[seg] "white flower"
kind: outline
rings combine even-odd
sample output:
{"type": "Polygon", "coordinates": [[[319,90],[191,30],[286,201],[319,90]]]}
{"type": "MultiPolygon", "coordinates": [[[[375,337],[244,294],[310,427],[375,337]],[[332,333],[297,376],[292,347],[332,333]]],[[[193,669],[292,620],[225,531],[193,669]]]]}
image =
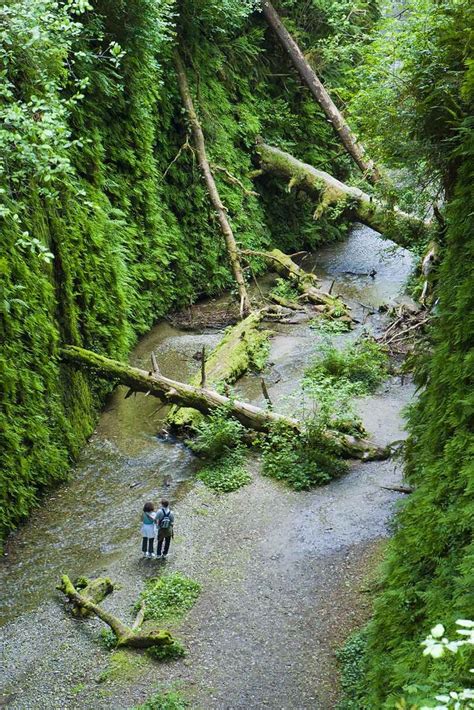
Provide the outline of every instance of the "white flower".
{"type": "Polygon", "coordinates": [[[456,622],[456,624],[467,628],[474,628],[474,621],[471,620],[459,619],[456,622]]]}
{"type": "Polygon", "coordinates": [[[431,635],[435,638],[440,638],[444,635],[445,631],[445,627],[441,624],[437,624],[436,626],[431,629],[431,635]]]}

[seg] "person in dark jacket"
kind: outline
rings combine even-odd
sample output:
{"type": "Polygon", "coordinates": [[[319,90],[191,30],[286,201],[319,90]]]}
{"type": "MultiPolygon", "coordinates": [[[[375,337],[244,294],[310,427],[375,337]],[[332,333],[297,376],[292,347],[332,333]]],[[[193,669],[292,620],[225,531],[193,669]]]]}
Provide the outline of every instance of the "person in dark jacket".
{"type": "Polygon", "coordinates": [[[155,522],[158,530],[157,547],[157,559],[166,559],[168,555],[171,541],[173,535],[174,515],[170,509],[168,500],[165,499],[161,501],[161,507],[156,515],[155,522]]]}

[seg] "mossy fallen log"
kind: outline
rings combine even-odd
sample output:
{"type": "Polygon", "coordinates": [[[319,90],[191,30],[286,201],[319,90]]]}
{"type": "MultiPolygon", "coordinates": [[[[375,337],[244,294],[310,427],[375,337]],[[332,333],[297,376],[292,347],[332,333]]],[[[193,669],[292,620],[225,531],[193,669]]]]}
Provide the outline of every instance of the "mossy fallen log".
{"type": "Polygon", "coordinates": [[[358,141],[341,112],[334,103],[331,97],[295,40],[288,31],[275,9],[269,0],[265,0],[262,4],[262,13],[269,25],[275,33],[283,47],[287,52],[303,81],[324,112],[335,132],[339,137],[346,150],[363,173],[372,183],[377,183],[382,177],[372,160],[368,159],[363,145],[358,141]]]}
{"type": "MultiPolygon", "coordinates": [[[[220,343],[214,348],[205,361],[203,367],[206,385],[214,387],[222,383],[233,384],[244,374],[250,370],[260,371],[265,365],[269,348],[267,343],[272,331],[260,329],[264,310],[251,312],[246,318],[235,325],[227,329],[220,343]]],[[[170,412],[167,419],[170,424],[177,427],[195,427],[202,415],[194,409],[173,407],[170,412]]],[[[201,385],[203,380],[202,371],[191,379],[191,384],[197,386],[201,385]]]]}
{"type": "Polygon", "coordinates": [[[257,256],[264,259],[273,269],[283,277],[289,280],[292,285],[309,301],[317,306],[319,310],[329,316],[342,319],[351,322],[352,320],[348,312],[350,309],[342,300],[320,289],[320,283],[315,274],[306,271],[293,261],[291,257],[278,249],[274,249],[269,252],[265,252],[249,250],[241,250],[242,255],[250,255],[257,256]]]}
{"type": "MultiPolygon", "coordinates": [[[[76,610],[76,613],[85,614],[93,614],[110,627],[117,639],[117,647],[128,647],[138,649],[144,649],[159,646],[168,646],[173,644],[174,640],[171,634],[165,630],[154,629],[146,633],[141,633],[133,627],[129,627],[114,615],[106,611],[100,606],[89,599],[75,588],[70,579],[67,575],[62,575],[60,583],[57,587],[68,599],[76,610]]],[[[95,581],[100,585],[105,580],[99,579],[95,581]]]]}
{"type": "MultiPolygon", "coordinates": [[[[75,586],[83,599],[94,604],[99,604],[105,597],[113,592],[114,587],[112,581],[107,577],[101,577],[91,580],[84,578],[78,578],[75,582],[75,586]]],[[[73,605],[73,614],[79,616],[85,617],[91,615],[91,612],[84,606],[73,605]]]]}
{"type": "Polygon", "coordinates": [[[158,373],[151,374],[144,370],[139,369],[76,346],[66,346],[61,349],[60,353],[63,360],[80,367],[90,369],[106,379],[115,382],[120,382],[135,391],[147,393],[158,398],[168,404],[175,404],[186,407],[190,407],[206,415],[222,407],[228,407],[231,414],[247,428],[267,433],[275,423],[283,424],[296,432],[300,430],[301,424],[295,419],[261,409],[255,406],[223,395],[214,390],[201,388],[197,386],[170,379],[158,373]]]}
{"type": "Polygon", "coordinates": [[[263,171],[286,178],[290,189],[295,186],[307,193],[319,202],[315,212],[315,218],[321,215],[325,208],[333,204],[344,206],[351,217],[363,223],[402,246],[409,247],[426,235],[430,224],[395,207],[391,208],[376,200],[359,188],[346,185],[329,174],[299,160],[290,154],[275,147],[260,143],[256,148],[263,171]]]}
{"type": "MultiPolygon", "coordinates": [[[[60,352],[63,360],[71,364],[92,370],[106,379],[124,384],[138,392],[144,392],[156,397],[167,403],[190,407],[204,414],[208,414],[224,407],[228,408],[229,413],[249,429],[265,433],[270,432],[276,425],[285,426],[297,436],[304,430],[304,424],[293,417],[286,416],[228,397],[210,389],[206,389],[172,380],[156,372],[151,373],[108,358],[76,346],[64,346],[60,352]]],[[[344,433],[328,430],[321,432],[321,439],[332,445],[344,457],[366,460],[383,459],[389,455],[389,449],[379,447],[365,439],[359,439],[344,433]]]]}

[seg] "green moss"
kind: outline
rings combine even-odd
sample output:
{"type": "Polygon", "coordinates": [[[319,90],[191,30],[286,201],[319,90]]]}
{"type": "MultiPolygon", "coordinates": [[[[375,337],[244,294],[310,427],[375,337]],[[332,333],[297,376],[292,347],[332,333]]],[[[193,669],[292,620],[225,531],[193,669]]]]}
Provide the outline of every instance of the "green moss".
{"type": "Polygon", "coordinates": [[[99,675],[98,682],[104,683],[109,682],[130,683],[139,677],[139,676],[150,663],[145,655],[129,649],[120,649],[113,652],[110,658],[107,668],[99,675]]]}

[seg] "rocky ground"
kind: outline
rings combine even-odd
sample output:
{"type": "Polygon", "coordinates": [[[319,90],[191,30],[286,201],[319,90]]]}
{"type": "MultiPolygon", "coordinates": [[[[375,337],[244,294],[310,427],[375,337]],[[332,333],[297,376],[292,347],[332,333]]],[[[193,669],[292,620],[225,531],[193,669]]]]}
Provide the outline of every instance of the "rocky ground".
{"type": "MultiPolygon", "coordinates": [[[[292,492],[255,472],[252,485],[218,498],[201,484],[194,485],[177,509],[176,537],[168,563],[142,560],[134,547],[105,571],[120,585],[105,605],[127,619],[146,578],[160,572],[178,570],[203,583],[203,594],[176,631],[189,650],[185,659],[161,666],[129,650],[111,654],[99,642],[100,621],[75,621],[66,611],[60,596],[4,626],[4,706],[16,710],[52,708],[71,709],[131,708],[159,689],[178,684],[196,709],[262,708],[334,709],[337,696],[337,667],[334,651],[368,615],[370,606],[366,577],[381,543],[387,535],[387,525],[397,494],[381,487],[396,484],[401,478],[393,462],[354,463],[348,475],[312,492],[292,492]]],[[[399,410],[413,389],[394,380],[385,392],[362,405],[374,421],[374,411],[384,412],[377,438],[380,442],[400,436],[399,410]]]]}

